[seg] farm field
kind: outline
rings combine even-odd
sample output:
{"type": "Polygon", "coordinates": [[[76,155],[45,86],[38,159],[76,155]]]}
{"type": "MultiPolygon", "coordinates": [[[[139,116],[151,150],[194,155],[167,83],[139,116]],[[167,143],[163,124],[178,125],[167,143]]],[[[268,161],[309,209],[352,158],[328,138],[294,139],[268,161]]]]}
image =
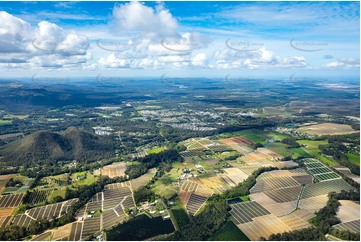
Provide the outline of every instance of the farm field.
{"type": "Polygon", "coordinates": [[[241,144],[251,146],[249,145],[253,145],[256,143],[252,141],[245,138],[241,136],[236,136],[234,137],[224,139],[220,139],[219,141],[229,146],[241,144]]]}
{"type": "Polygon", "coordinates": [[[246,236],[252,240],[260,240],[261,237],[266,238],[268,238],[270,235],[284,232],[291,231],[291,228],[283,222],[278,218],[272,214],[268,214],[263,216],[255,217],[253,221],[245,223],[241,223],[236,226],[241,229],[243,233],[244,232],[246,236]]]}
{"type": "MultiPolygon", "coordinates": [[[[249,196],[250,202],[242,202],[235,204],[231,204],[231,217],[236,226],[252,240],[257,240],[262,237],[267,239],[271,234],[306,228],[311,226],[308,221],[314,216],[314,212],[318,211],[325,206],[328,200],[327,194],[332,191],[339,192],[342,190],[354,189],[342,179],[338,179],[313,183],[313,177],[302,168],[290,170],[276,170],[263,173],[257,178],[256,183],[252,188],[249,196]],[[305,183],[305,187],[301,186],[305,183]]],[[[351,213],[359,214],[355,205],[351,206],[347,206],[341,211],[341,215],[346,216],[349,220],[356,219],[360,217],[351,217],[351,213]]],[[[313,169],[319,169],[325,165],[314,159],[310,159],[305,162],[306,166],[310,166],[313,169]]]]}
{"type": "Polygon", "coordinates": [[[69,240],[69,236],[71,231],[72,225],[72,223],[70,223],[52,230],[52,240],[69,240]]]}
{"type": "Polygon", "coordinates": [[[121,176],[125,176],[125,174],[126,166],[124,162],[119,162],[121,163],[116,163],[106,166],[105,165],[102,169],[102,175],[107,176],[111,178],[119,177],[121,176]]]}
{"type": "Polygon", "coordinates": [[[262,192],[269,190],[284,188],[298,186],[300,185],[297,181],[290,176],[291,177],[285,177],[273,177],[261,178],[258,180],[257,181],[256,185],[251,189],[251,193],[255,193],[262,192]]]}
{"type": "Polygon", "coordinates": [[[78,230],[80,230],[81,235],[82,239],[85,239],[97,232],[101,231],[103,229],[109,229],[118,224],[124,221],[128,217],[123,210],[132,208],[136,206],[135,205],[132,192],[130,188],[130,182],[125,182],[121,183],[115,183],[106,185],[103,191],[95,195],[82,209],[78,211],[77,215],[78,219],[82,220],[80,228],[75,224],[73,228],[74,231],[71,236],[77,236],[78,230]],[[95,216],[97,213],[97,211],[102,211],[99,216],[95,216]]]}
{"type": "Polygon", "coordinates": [[[79,222],[76,222],[72,223],[72,228],[71,226],[70,234],[68,239],[70,240],[68,241],[77,241],[81,239],[81,235],[82,227],[83,223],[79,222]]]}
{"type": "Polygon", "coordinates": [[[311,175],[315,177],[316,181],[321,181],[321,182],[330,180],[339,179],[341,178],[338,174],[318,160],[309,158],[310,159],[305,159],[303,160],[307,170],[311,175]]]}
{"type": "Polygon", "coordinates": [[[279,217],[279,219],[289,226],[292,230],[297,230],[309,227],[312,225],[307,221],[310,219],[314,216],[314,214],[305,210],[303,210],[299,209],[287,215],[279,217]]]}
{"type": "Polygon", "coordinates": [[[239,160],[243,162],[249,166],[271,166],[273,161],[277,161],[283,158],[283,156],[276,153],[266,148],[258,148],[258,149],[248,153],[241,157],[239,160]]]}
{"type": "Polygon", "coordinates": [[[155,154],[159,153],[166,150],[165,149],[164,147],[157,147],[159,148],[155,148],[147,151],[147,154],[155,154]]]}
{"type": "MultiPolygon", "coordinates": [[[[229,179],[227,174],[218,175],[218,176],[211,174],[206,174],[196,177],[194,177],[188,180],[182,182],[181,187],[178,194],[182,203],[188,212],[193,215],[202,207],[210,196],[214,193],[218,193],[222,192],[231,187],[231,186],[227,184],[225,178],[229,179]]],[[[233,187],[236,184],[232,183],[233,187]]]]}
{"type": "Polygon", "coordinates": [[[272,142],[266,147],[269,149],[285,157],[291,157],[292,159],[296,159],[300,157],[302,157],[307,158],[312,156],[309,154],[301,148],[288,148],[288,145],[278,142],[272,142]]]}
{"type": "Polygon", "coordinates": [[[269,190],[264,192],[266,195],[278,203],[281,203],[293,201],[297,200],[302,190],[302,187],[300,186],[293,186],[295,187],[283,188],[273,190],[269,190]]]}
{"type": "Polygon", "coordinates": [[[347,156],[348,160],[354,163],[359,166],[360,166],[360,154],[356,154],[348,153],[347,156]]]}
{"type": "Polygon", "coordinates": [[[62,202],[34,208],[25,211],[25,213],[20,215],[15,216],[13,223],[16,225],[27,227],[29,226],[31,222],[40,219],[52,220],[52,219],[61,217],[69,211],[71,207],[78,199],[72,199],[62,202]]]}
{"type": "Polygon", "coordinates": [[[162,179],[161,179],[155,182],[152,189],[154,193],[164,198],[168,199],[175,195],[178,191],[178,188],[173,185],[172,183],[168,184],[168,182],[166,185],[162,179]]]}
{"type": "Polygon", "coordinates": [[[339,200],[339,201],[341,204],[337,212],[337,214],[336,216],[340,219],[342,223],[348,222],[356,220],[360,220],[360,204],[358,204],[352,201],[348,200],[339,200]]]}
{"type": "Polygon", "coordinates": [[[226,182],[229,186],[234,186],[247,179],[248,175],[238,168],[225,168],[224,170],[223,168],[224,174],[220,175],[226,182]]]}
{"type": "Polygon", "coordinates": [[[31,241],[46,241],[51,239],[49,238],[53,235],[52,234],[49,230],[49,232],[41,233],[43,234],[34,237],[31,241]]]}
{"type": "Polygon", "coordinates": [[[198,210],[204,205],[208,198],[209,197],[199,195],[195,193],[191,193],[190,197],[187,204],[186,203],[186,208],[190,214],[195,215],[198,210]]]}
{"type": "Polygon", "coordinates": [[[94,183],[97,181],[97,177],[95,177],[92,173],[88,172],[77,172],[79,173],[74,173],[71,177],[72,181],[73,181],[70,186],[70,188],[75,187],[80,187],[85,185],[89,185],[94,183]],[[81,177],[84,177],[84,179],[81,179],[81,177]]]}
{"type": "Polygon", "coordinates": [[[302,127],[298,129],[299,131],[314,135],[331,135],[350,134],[360,132],[355,130],[349,125],[340,124],[332,123],[321,123],[323,124],[312,125],[304,127],[302,127]]]}
{"type": "Polygon", "coordinates": [[[350,231],[354,233],[360,233],[360,220],[353,220],[353,221],[342,223],[333,226],[333,228],[343,231],[341,230],[346,230],[350,231]]]}
{"type": "Polygon", "coordinates": [[[0,175],[0,194],[2,193],[6,185],[10,178],[14,176],[14,174],[9,174],[5,175],[0,175]]]}
{"type": "Polygon", "coordinates": [[[0,198],[0,208],[4,208],[17,207],[22,204],[24,195],[25,194],[22,193],[18,194],[2,195],[0,198]]]}
{"type": "Polygon", "coordinates": [[[156,172],[156,170],[154,167],[153,169],[149,169],[147,173],[137,178],[131,180],[131,187],[133,190],[137,190],[139,188],[147,184],[154,176],[156,172]]]}
{"type": "Polygon", "coordinates": [[[219,138],[223,138],[224,139],[233,137],[237,136],[241,136],[256,143],[260,143],[263,144],[267,141],[266,140],[271,138],[280,139],[280,140],[285,138],[285,136],[275,131],[267,131],[251,129],[247,129],[249,130],[244,130],[231,133],[225,133],[218,135],[219,138]]]}
{"type": "Polygon", "coordinates": [[[351,172],[349,168],[341,166],[336,166],[332,168],[336,169],[339,172],[355,181],[356,182],[360,184],[360,176],[356,175],[352,173],[351,172]]]}
{"type": "Polygon", "coordinates": [[[352,187],[342,179],[337,179],[335,180],[327,181],[310,184],[306,185],[302,194],[302,199],[318,196],[322,195],[326,195],[330,192],[334,191],[337,192],[341,192],[341,190],[353,190],[354,188],[352,187]]]}
{"type": "MultiPolygon", "coordinates": [[[[130,188],[130,182],[125,182],[121,183],[107,184],[102,192],[98,193],[85,204],[85,206],[78,210],[76,214],[77,221],[58,228],[46,231],[44,233],[51,232],[50,238],[53,240],[67,240],[71,241],[86,240],[96,233],[104,229],[110,229],[114,226],[124,221],[128,217],[123,210],[133,208],[135,205],[132,192],[130,188]]],[[[59,206],[63,203],[51,204],[46,206],[33,208],[28,210],[24,214],[16,216],[14,220],[15,224],[21,224],[28,226],[34,220],[31,218],[43,218],[50,219],[53,217],[60,216],[70,208],[76,199],[65,202],[62,206],[59,206]]]]}
{"type": "Polygon", "coordinates": [[[318,146],[320,145],[324,145],[328,144],[328,141],[326,140],[313,141],[311,140],[297,140],[297,144],[298,143],[301,145],[306,145],[306,147],[301,148],[305,150],[305,151],[313,156],[314,156],[321,161],[330,166],[337,164],[337,162],[333,160],[333,159],[329,157],[323,156],[321,151],[319,150],[318,146]]]}
{"type": "Polygon", "coordinates": [[[232,219],[235,223],[236,225],[245,223],[250,222],[255,218],[261,216],[266,215],[271,213],[268,211],[256,202],[248,201],[250,202],[244,202],[230,205],[231,209],[230,213],[232,217],[232,219]]]}
{"type": "Polygon", "coordinates": [[[81,237],[81,240],[85,240],[97,232],[101,230],[101,217],[93,217],[84,220],[83,225],[81,237]]]}
{"type": "Polygon", "coordinates": [[[302,209],[300,210],[305,210],[309,212],[313,213],[319,210],[324,207],[327,203],[328,199],[328,196],[326,195],[317,195],[319,196],[314,196],[307,198],[303,198],[299,200],[298,208],[302,209]]]}
{"type": "Polygon", "coordinates": [[[2,229],[6,227],[9,223],[10,222],[12,217],[10,216],[6,216],[8,217],[1,217],[0,220],[0,229],[2,229]]]}
{"type": "Polygon", "coordinates": [[[285,157],[289,156],[292,157],[294,153],[290,151],[287,147],[288,147],[288,145],[278,142],[272,142],[266,147],[269,149],[285,157]]]}
{"type": "Polygon", "coordinates": [[[32,191],[31,191],[27,197],[26,199],[26,203],[31,204],[29,205],[34,205],[42,203],[45,203],[48,199],[49,195],[51,194],[53,190],[51,189],[44,189],[40,190],[36,189],[32,191]]]}

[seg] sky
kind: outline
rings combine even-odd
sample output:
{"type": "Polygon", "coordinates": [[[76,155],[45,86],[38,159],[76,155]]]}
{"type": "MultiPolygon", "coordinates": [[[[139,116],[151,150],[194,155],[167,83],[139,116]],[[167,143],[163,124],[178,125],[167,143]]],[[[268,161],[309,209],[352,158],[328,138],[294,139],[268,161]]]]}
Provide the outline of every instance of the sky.
{"type": "Polygon", "coordinates": [[[358,78],[360,65],[360,7],[359,2],[221,2],[214,1],[210,2],[111,2],[0,2],[0,69],[2,77],[15,77],[39,75],[88,77],[106,73],[108,75],[146,77],[163,75],[174,76],[220,77],[236,73],[262,77],[284,77],[292,75],[325,76],[358,78]]]}

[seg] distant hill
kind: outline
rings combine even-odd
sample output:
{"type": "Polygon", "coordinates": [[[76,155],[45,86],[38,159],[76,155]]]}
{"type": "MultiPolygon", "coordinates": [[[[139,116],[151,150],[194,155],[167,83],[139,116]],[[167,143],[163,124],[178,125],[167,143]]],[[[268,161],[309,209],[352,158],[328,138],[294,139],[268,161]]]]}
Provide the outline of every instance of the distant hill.
{"type": "Polygon", "coordinates": [[[113,144],[104,138],[98,137],[90,133],[86,132],[74,127],[70,127],[62,133],[57,133],[44,130],[33,133],[19,140],[10,143],[2,147],[0,153],[1,161],[14,165],[28,165],[34,162],[39,163],[45,162],[50,163],[63,160],[91,161],[106,157],[108,157],[113,154],[113,144]]]}

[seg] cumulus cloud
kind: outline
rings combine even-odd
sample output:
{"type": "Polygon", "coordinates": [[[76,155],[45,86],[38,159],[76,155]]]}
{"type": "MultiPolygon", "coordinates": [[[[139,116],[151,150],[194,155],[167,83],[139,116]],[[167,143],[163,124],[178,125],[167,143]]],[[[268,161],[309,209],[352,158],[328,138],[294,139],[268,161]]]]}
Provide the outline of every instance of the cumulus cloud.
{"type": "Polygon", "coordinates": [[[149,38],[175,36],[177,35],[176,30],[178,26],[177,20],[173,17],[171,13],[161,5],[156,5],[158,6],[154,9],[143,4],[137,1],[133,1],[128,3],[116,6],[113,10],[113,15],[116,21],[116,25],[121,29],[133,31],[139,31],[142,36],[149,38]]]}
{"type": "MultiPolygon", "coordinates": [[[[4,11],[0,11],[0,53],[14,54],[28,51],[27,50],[27,45],[23,43],[27,43],[30,39],[30,25],[26,22],[21,19],[14,16],[4,11]]],[[[13,56],[8,59],[15,58],[13,56]]]]}
{"type": "Polygon", "coordinates": [[[296,57],[298,56],[289,57],[275,56],[274,53],[263,46],[263,47],[249,51],[237,51],[229,48],[225,48],[221,50],[216,50],[214,53],[214,58],[216,62],[215,66],[219,68],[227,69],[232,68],[236,68],[255,69],[271,67],[306,67],[308,64],[304,57],[296,57]]]}
{"type": "MultiPolygon", "coordinates": [[[[87,28],[91,40],[75,31],[70,30],[51,22],[39,20],[38,24],[32,25],[20,18],[0,10],[0,69],[22,69],[32,68],[86,70],[107,69],[166,69],[170,68],[187,69],[199,69],[203,68],[216,69],[251,69],[274,68],[311,68],[303,56],[283,56],[269,46],[262,43],[237,41],[229,38],[226,43],[222,43],[217,33],[205,30],[212,38],[198,32],[182,32],[183,28],[172,13],[161,3],[157,3],[152,7],[138,1],[134,1],[116,5],[113,9],[111,22],[107,27],[112,26],[111,32],[107,33],[104,26],[100,27],[95,26],[90,32],[87,28]],[[98,39],[101,35],[105,39],[98,39]]],[[[313,68],[346,68],[359,67],[359,59],[346,58],[331,62],[334,56],[326,55],[322,58],[329,63],[313,68]]],[[[242,34],[230,31],[236,37],[242,34]]]]}
{"type": "Polygon", "coordinates": [[[206,64],[207,58],[205,53],[200,53],[191,58],[191,62],[193,66],[204,67],[206,64]]]}
{"type": "MultiPolygon", "coordinates": [[[[0,52],[5,54],[0,60],[0,62],[9,64],[26,63],[28,67],[60,68],[73,66],[84,63],[92,57],[91,53],[88,50],[89,44],[87,38],[78,34],[73,31],[67,31],[55,24],[45,21],[41,21],[36,27],[32,27],[29,23],[4,11],[0,11],[0,52]]],[[[21,68],[27,68],[23,64],[21,68]]]]}
{"type": "MultiPolygon", "coordinates": [[[[116,28],[114,32],[121,36],[131,36],[132,41],[132,45],[127,46],[127,49],[116,51],[105,56],[99,58],[98,63],[102,68],[140,68],[149,69],[172,68],[182,68],[200,66],[206,66],[205,54],[195,54],[192,52],[206,47],[210,41],[208,37],[196,32],[178,32],[179,25],[175,17],[162,4],[158,4],[153,8],[136,1],[115,6],[113,10],[113,15],[116,28]]],[[[115,38],[109,41],[116,43],[117,39],[115,38]]]]}

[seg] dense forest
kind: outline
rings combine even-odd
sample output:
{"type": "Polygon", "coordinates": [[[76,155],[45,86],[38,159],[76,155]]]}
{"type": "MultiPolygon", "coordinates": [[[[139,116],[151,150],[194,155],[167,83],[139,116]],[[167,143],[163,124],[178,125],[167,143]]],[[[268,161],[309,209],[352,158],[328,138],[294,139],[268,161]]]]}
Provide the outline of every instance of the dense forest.
{"type": "Polygon", "coordinates": [[[212,196],[207,202],[206,206],[195,216],[190,218],[190,222],[180,231],[176,231],[174,235],[173,240],[191,241],[189,240],[203,241],[209,239],[226,221],[230,208],[222,197],[218,196],[212,196]]]}
{"type": "Polygon", "coordinates": [[[111,141],[107,139],[98,137],[92,134],[79,129],[77,128],[71,127],[61,133],[46,131],[39,131],[32,134],[21,139],[8,144],[0,149],[0,155],[3,156],[3,161],[12,165],[24,166],[25,168],[40,165],[51,166],[55,164],[59,161],[69,161],[74,160],[87,162],[94,161],[104,158],[109,158],[114,156],[114,147],[111,141]]]}
{"type": "Polygon", "coordinates": [[[169,149],[156,154],[150,154],[144,157],[139,159],[140,164],[131,165],[127,166],[126,175],[131,179],[133,179],[147,172],[148,169],[153,168],[159,165],[174,162],[182,162],[183,160],[178,151],[173,149],[169,149]]]}

